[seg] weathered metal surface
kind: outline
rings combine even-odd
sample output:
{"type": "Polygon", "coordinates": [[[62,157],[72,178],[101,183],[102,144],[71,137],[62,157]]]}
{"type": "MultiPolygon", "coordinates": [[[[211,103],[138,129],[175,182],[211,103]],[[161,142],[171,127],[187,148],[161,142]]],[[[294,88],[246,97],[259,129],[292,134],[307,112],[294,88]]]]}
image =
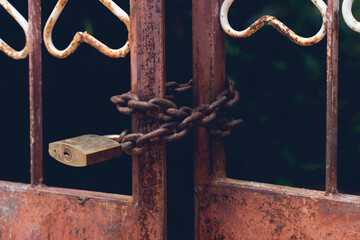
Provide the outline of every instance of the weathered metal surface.
{"type": "Polygon", "coordinates": [[[354,0],[344,0],[342,6],[342,14],[345,22],[349,27],[355,31],[360,33],[360,22],[356,20],[352,13],[352,7],[354,0]]]}
{"type": "Polygon", "coordinates": [[[6,0],[0,0],[0,4],[16,21],[22,28],[25,34],[25,36],[26,42],[24,47],[21,51],[17,51],[15,50],[11,47],[4,41],[0,38],[0,50],[4,52],[5,54],[14,59],[23,59],[27,57],[28,55],[28,23],[26,19],[6,0]]]}
{"type": "Polygon", "coordinates": [[[339,0],[332,0],[328,2],[327,20],[328,18],[327,29],[327,103],[326,126],[326,194],[332,194],[337,193],[337,149],[338,117],[338,52],[339,30],[339,0]]]}
{"type": "Polygon", "coordinates": [[[221,8],[220,13],[221,11],[220,18],[221,24],[225,32],[232,37],[241,38],[249,37],[265,25],[271,25],[282,34],[295,43],[304,46],[310,46],[315,44],[322,40],[326,34],[326,11],[327,7],[324,1],[320,0],[311,0],[320,12],[322,16],[322,25],[320,29],[317,34],[311,37],[306,38],[300,36],[295,33],[284,24],[275,17],[273,16],[265,15],[260,18],[246,29],[242,31],[237,31],[232,28],[229,23],[228,18],[228,12],[232,4],[236,0],[225,0],[221,8]]]}
{"type": "MultiPolygon", "coordinates": [[[[151,151],[142,157],[135,157],[133,165],[133,196],[123,196],[82,191],[43,187],[42,180],[42,124],[41,91],[41,55],[40,0],[29,0],[29,15],[30,23],[29,30],[30,74],[31,160],[31,185],[0,182],[0,239],[130,239],[166,239],[166,166],[165,147],[164,143],[151,144],[151,151]]],[[[147,100],[156,97],[163,98],[165,90],[164,57],[164,0],[148,1],[133,1],[131,3],[132,17],[134,21],[132,33],[133,44],[132,53],[132,91],[138,95],[141,100],[147,100]]],[[[146,131],[157,126],[154,122],[138,116],[133,121],[133,127],[136,132],[146,131]]],[[[120,11],[109,1],[100,1],[111,10],[120,11]]],[[[80,39],[88,43],[92,41],[84,32],[80,39]]],[[[103,49],[101,45],[96,45],[99,50],[103,49]]],[[[125,23],[129,29],[129,20],[125,23]]],[[[51,34],[48,28],[45,34],[51,34]]],[[[64,5],[67,1],[60,1],[64,5]]]]}
{"type": "MultiPolygon", "coordinates": [[[[221,6],[222,0],[192,0],[192,13],[193,25],[192,29],[193,39],[193,72],[194,88],[193,92],[194,96],[194,106],[211,103],[215,98],[225,87],[225,34],[222,29],[219,20],[219,10],[221,6]]],[[[194,129],[194,185],[195,193],[201,184],[206,184],[210,183],[219,177],[225,177],[225,156],[224,143],[222,139],[218,137],[211,137],[205,129],[201,128],[194,129]]],[[[194,213],[195,219],[199,218],[202,213],[199,208],[199,202],[198,195],[194,195],[194,213]]],[[[200,230],[197,220],[195,220],[195,229],[194,231],[195,239],[203,239],[200,230]]]]}
{"type": "MultiPolygon", "coordinates": [[[[322,13],[323,25],[319,35],[311,40],[290,37],[293,41],[302,45],[313,44],[322,39],[325,33],[325,24],[328,18],[326,26],[328,34],[328,45],[327,49],[328,65],[327,89],[328,93],[327,108],[326,192],[316,191],[226,179],[224,167],[225,158],[223,146],[210,140],[208,135],[200,129],[195,133],[195,239],[321,239],[360,239],[360,197],[337,193],[336,173],[337,149],[337,113],[338,49],[338,0],[327,1],[329,6],[325,15],[326,6],[321,2],[319,9],[322,13]]],[[[222,0],[193,1],[193,29],[195,98],[200,104],[212,99],[220,81],[219,75],[224,71],[224,57],[218,58],[223,52],[224,46],[221,41],[222,35],[218,32],[217,23],[214,19],[218,18],[216,12],[222,0]]],[[[249,36],[265,24],[278,24],[277,29],[289,35],[289,29],[285,30],[273,17],[264,16],[248,29],[238,34],[245,36],[249,36]]],[[[223,17],[233,1],[227,1],[223,4],[229,4],[223,12],[223,17]]],[[[312,1],[316,5],[320,2],[312,1]]]]}
{"type": "MultiPolygon", "coordinates": [[[[164,0],[130,0],[130,14],[131,70],[131,85],[132,93],[136,94],[141,101],[147,101],[153,98],[165,98],[165,31],[164,20],[165,16],[164,7],[164,0]]],[[[150,151],[141,156],[133,157],[133,197],[137,208],[138,239],[166,239],[166,165],[166,154],[164,142],[150,143],[150,151]]],[[[156,121],[148,119],[146,116],[134,115],[132,123],[133,131],[143,133],[156,129],[159,125],[156,121]]]]}
{"type": "MultiPolygon", "coordinates": [[[[107,46],[86,32],[77,32],[74,37],[72,41],[66,49],[62,50],[58,50],[54,45],[52,39],[52,32],[56,22],[67,3],[69,0],[59,0],[56,5],[48,19],[44,29],[44,42],[46,47],[50,54],[58,58],[65,58],[72,54],[79,46],[83,42],[87,43],[105,55],[110,57],[115,58],[125,57],[130,50],[130,45],[128,40],[120,49],[112,49],[107,46]]],[[[130,20],[128,14],[124,11],[116,4],[110,0],[98,0],[106,7],[124,23],[129,31],[130,25],[130,20]]]]}
{"type": "Polygon", "coordinates": [[[351,240],[360,239],[360,197],[342,194],[326,197],[324,192],[249,182],[230,180],[221,180],[216,185],[199,185],[197,193],[199,212],[199,216],[196,220],[199,226],[200,240],[217,239],[277,239],[281,240],[298,239],[318,240],[323,239],[342,239],[351,240]]]}
{"type": "Polygon", "coordinates": [[[0,182],[0,239],[9,240],[68,239],[85,239],[89,240],[110,239],[137,239],[136,230],[138,226],[136,222],[136,209],[130,196],[122,196],[118,195],[56,188],[40,187],[33,188],[29,185],[6,182],[0,182]]]}
{"type": "Polygon", "coordinates": [[[31,185],[37,185],[43,183],[43,137],[42,104],[42,66],[41,43],[41,0],[29,0],[28,3],[29,27],[29,32],[28,36],[29,40],[29,92],[30,114],[30,145],[31,177],[31,185]]]}
{"type": "MultiPolygon", "coordinates": [[[[225,35],[221,28],[219,20],[219,11],[222,1],[220,0],[193,0],[192,4],[193,30],[193,59],[194,65],[193,70],[194,78],[194,106],[198,106],[203,104],[207,104],[213,101],[218,94],[225,88],[225,35]]],[[[214,177],[221,176],[225,176],[225,155],[223,142],[220,138],[210,137],[209,133],[203,129],[199,128],[195,130],[195,147],[194,152],[195,156],[195,185],[202,183],[211,181],[214,177]]]]}

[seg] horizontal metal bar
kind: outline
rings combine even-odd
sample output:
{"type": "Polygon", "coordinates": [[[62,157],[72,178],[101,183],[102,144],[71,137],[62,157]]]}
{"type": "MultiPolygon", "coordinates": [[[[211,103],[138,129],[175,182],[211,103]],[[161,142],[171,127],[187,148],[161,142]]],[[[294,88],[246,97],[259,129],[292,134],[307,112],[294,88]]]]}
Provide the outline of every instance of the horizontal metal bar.
{"type": "Polygon", "coordinates": [[[341,194],[329,197],[324,195],[324,191],[318,191],[251,182],[228,179],[222,179],[213,185],[202,185],[197,188],[196,194],[199,199],[199,216],[197,220],[201,234],[200,240],[217,239],[341,239],[354,240],[360,238],[359,228],[360,224],[360,197],[356,196],[341,194]]]}
{"type": "Polygon", "coordinates": [[[125,196],[59,188],[37,187],[31,187],[31,185],[6,182],[0,182],[0,227],[1,239],[112,239],[137,239],[136,229],[138,228],[135,217],[136,207],[132,200],[131,196],[125,196]]]}
{"type": "Polygon", "coordinates": [[[228,12],[232,4],[236,0],[225,0],[221,8],[220,13],[220,21],[223,28],[226,33],[232,37],[241,38],[249,37],[265,25],[270,25],[272,26],[289,39],[295,43],[304,46],[308,46],[313,45],[317,43],[323,39],[326,34],[326,11],[327,7],[324,1],[320,0],[311,0],[321,13],[323,21],[320,29],[317,34],[309,38],[305,38],[300,36],[295,33],[284,24],[276,18],[272,16],[267,15],[263,16],[250,26],[246,29],[242,31],[237,31],[232,28],[229,23],[228,18],[228,12]]]}

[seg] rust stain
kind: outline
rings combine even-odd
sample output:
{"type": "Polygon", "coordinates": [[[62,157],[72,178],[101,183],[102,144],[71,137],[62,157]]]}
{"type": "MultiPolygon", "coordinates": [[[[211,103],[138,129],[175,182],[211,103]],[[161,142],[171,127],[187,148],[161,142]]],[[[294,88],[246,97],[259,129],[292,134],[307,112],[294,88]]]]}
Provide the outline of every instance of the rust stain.
{"type": "MultiPolygon", "coordinates": [[[[193,81],[194,79],[193,91],[194,107],[204,104],[208,104],[216,99],[214,98],[224,89],[226,80],[225,67],[225,34],[220,24],[218,13],[214,16],[213,12],[217,12],[223,2],[222,0],[198,0],[193,1],[192,10],[193,28],[192,32],[193,38],[193,81]]],[[[217,231],[219,226],[207,224],[213,220],[211,215],[207,215],[199,211],[205,207],[200,205],[199,201],[202,194],[202,184],[208,184],[220,177],[225,177],[225,154],[224,143],[222,139],[215,137],[211,137],[205,129],[198,128],[194,130],[194,186],[195,196],[194,200],[195,216],[195,239],[237,239],[235,238],[225,238],[224,233],[217,231]],[[216,234],[210,238],[206,238],[205,232],[216,231],[216,234]],[[200,225],[197,219],[201,216],[206,221],[204,225],[200,225]]]]}
{"type": "Polygon", "coordinates": [[[1,206],[0,204],[0,220],[1,220],[13,217],[13,216],[17,215],[17,211],[20,205],[16,198],[7,198],[1,206]]]}
{"type": "Polygon", "coordinates": [[[30,152],[31,174],[31,183],[33,186],[42,184],[43,180],[43,153],[42,108],[42,64],[41,41],[41,15],[40,0],[29,0],[28,5],[29,13],[29,88],[30,122],[30,152]]]}
{"type": "MultiPolygon", "coordinates": [[[[359,239],[360,219],[360,197],[338,194],[336,187],[337,112],[338,44],[338,7],[333,5],[339,1],[328,1],[329,7],[326,14],[322,8],[323,24],[327,22],[328,41],[327,54],[328,59],[327,80],[328,99],[327,132],[327,183],[326,192],[315,191],[226,179],[222,165],[225,161],[222,146],[211,141],[208,135],[200,130],[195,133],[195,239],[317,239],[359,239]]],[[[217,43],[217,49],[213,49],[214,44],[210,37],[221,38],[221,33],[217,32],[217,25],[213,16],[207,14],[209,8],[215,8],[223,0],[196,1],[193,5],[194,84],[196,103],[206,101],[211,97],[207,89],[213,89],[217,81],[213,66],[223,66],[225,60],[214,58],[224,49],[224,45],[217,43]],[[207,35],[207,29],[213,33],[207,35]]],[[[243,37],[249,36],[266,24],[271,25],[284,35],[294,42],[303,45],[312,45],[321,40],[325,34],[325,29],[320,30],[320,34],[306,41],[297,35],[273,16],[263,16],[250,27],[243,37]]],[[[313,1],[316,5],[321,1],[313,1]]],[[[232,32],[226,29],[226,33],[232,32]]]]}
{"type": "Polygon", "coordinates": [[[228,180],[224,180],[215,185],[202,185],[200,189],[199,198],[199,217],[195,220],[199,223],[200,239],[296,239],[358,239],[360,226],[360,197],[352,196],[352,203],[345,194],[333,198],[325,196],[324,192],[300,189],[278,186],[267,184],[254,184],[243,181],[228,180]]]}
{"type": "MultiPolygon", "coordinates": [[[[44,36],[45,38],[49,38],[51,33],[51,29],[49,27],[45,27],[44,30],[44,36]]],[[[54,25],[55,22],[53,18],[49,18],[48,21],[49,25],[54,25]]],[[[45,44],[48,44],[46,41],[45,44]]]]}
{"type": "MultiPolygon", "coordinates": [[[[165,34],[164,19],[165,15],[164,8],[164,0],[130,0],[130,18],[131,65],[132,93],[135,93],[141,101],[148,101],[153,98],[165,98],[165,42],[164,38],[165,34]]],[[[139,225],[138,234],[138,239],[166,239],[166,161],[165,146],[164,142],[159,142],[150,144],[151,151],[141,156],[133,158],[133,196],[136,203],[137,215],[137,220],[139,225]]],[[[133,117],[133,132],[138,132],[142,133],[154,130],[159,126],[158,122],[147,118],[138,114],[133,117]]]]}
{"type": "Polygon", "coordinates": [[[327,28],[328,35],[327,36],[327,90],[326,125],[326,194],[337,194],[337,145],[338,123],[338,53],[339,19],[339,2],[336,0],[328,1],[327,17],[328,21],[327,28]]]}
{"type": "Polygon", "coordinates": [[[137,239],[137,230],[138,226],[136,220],[135,208],[130,197],[122,196],[111,194],[94,193],[90,192],[55,188],[32,188],[27,185],[3,182],[0,182],[0,225],[1,239],[19,239],[23,240],[50,239],[85,239],[89,240],[108,239],[137,239]],[[78,196],[83,196],[82,201],[79,202],[78,196]]]}
{"type": "MultiPolygon", "coordinates": [[[[342,12],[343,18],[345,22],[350,28],[356,32],[360,33],[360,28],[359,23],[355,18],[352,11],[353,7],[354,0],[344,0],[342,3],[342,12]]],[[[334,7],[334,11],[338,11],[339,9],[339,4],[338,1],[335,9],[334,7]]]]}

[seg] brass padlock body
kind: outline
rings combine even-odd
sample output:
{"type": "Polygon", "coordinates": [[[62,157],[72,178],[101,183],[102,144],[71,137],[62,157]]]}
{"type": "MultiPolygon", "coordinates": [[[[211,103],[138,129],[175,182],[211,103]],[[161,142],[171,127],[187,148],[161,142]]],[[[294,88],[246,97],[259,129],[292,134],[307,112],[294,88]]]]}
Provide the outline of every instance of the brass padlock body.
{"type": "Polygon", "coordinates": [[[102,136],[91,134],[54,142],[49,144],[49,152],[50,156],[64,164],[71,166],[78,167],[82,167],[116,158],[122,156],[122,149],[121,145],[117,142],[109,138],[102,136]]]}

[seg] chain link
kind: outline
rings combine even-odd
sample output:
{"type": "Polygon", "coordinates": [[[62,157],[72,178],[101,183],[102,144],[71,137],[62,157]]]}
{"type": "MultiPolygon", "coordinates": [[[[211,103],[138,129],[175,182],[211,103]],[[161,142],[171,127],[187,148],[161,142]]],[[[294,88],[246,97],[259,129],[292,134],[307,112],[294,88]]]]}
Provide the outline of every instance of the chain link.
{"type": "Polygon", "coordinates": [[[221,137],[225,137],[231,134],[233,128],[238,127],[243,121],[240,119],[235,119],[228,118],[225,114],[226,110],[232,108],[239,100],[239,94],[235,87],[235,82],[227,79],[227,88],[220,93],[211,104],[205,104],[192,108],[185,106],[178,108],[176,104],[169,99],[174,99],[177,94],[186,92],[192,89],[192,85],[193,81],[191,80],[184,84],[179,84],[175,82],[167,82],[166,89],[167,94],[165,99],[159,98],[154,98],[148,101],[142,101],[133,93],[129,92],[111,97],[111,102],[115,104],[119,112],[126,115],[131,115],[135,113],[141,113],[151,118],[158,120],[161,124],[159,128],[144,134],[142,133],[131,133],[127,130],[123,131],[117,141],[120,143],[133,142],[134,144],[122,150],[131,155],[141,155],[149,149],[150,144],[158,141],[175,142],[184,138],[192,128],[199,126],[207,128],[210,134],[221,137]]]}

